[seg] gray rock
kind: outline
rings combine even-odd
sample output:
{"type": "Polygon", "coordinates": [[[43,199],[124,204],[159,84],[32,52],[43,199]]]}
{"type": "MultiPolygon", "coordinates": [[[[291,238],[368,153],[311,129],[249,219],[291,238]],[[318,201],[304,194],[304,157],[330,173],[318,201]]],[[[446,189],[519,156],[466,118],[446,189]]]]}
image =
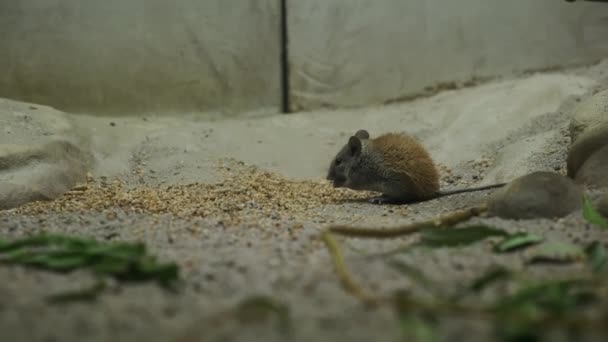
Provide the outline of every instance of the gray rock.
{"type": "Polygon", "coordinates": [[[608,143],[608,90],[604,90],[583,100],[576,108],[571,119],[569,127],[570,135],[572,143],[568,154],[567,163],[568,176],[574,178],[579,169],[587,159],[596,151],[608,143]]]}
{"type": "Polygon", "coordinates": [[[575,181],[577,184],[585,186],[586,188],[593,189],[608,187],[608,144],[605,145],[593,153],[584,163],[579,169],[576,174],[575,181]]]}
{"type": "Polygon", "coordinates": [[[32,201],[53,199],[67,191],[76,184],[84,181],[92,160],[84,134],[73,125],[66,114],[48,107],[8,100],[0,99],[0,126],[4,134],[0,134],[0,209],[10,209],[32,201]]]}
{"type": "Polygon", "coordinates": [[[565,216],[581,208],[583,196],[582,189],[577,186],[574,181],[557,173],[540,171],[532,173],[515,179],[506,186],[493,194],[488,201],[489,215],[509,219],[553,218],[565,216]]]}
{"type": "Polygon", "coordinates": [[[571,146],[568,152],[567,161],[567,173],[570,178],[575,178],[578,171],[588,158],[601,148],[608,145],[608,125],[600,126],[593,130],[583,133],[571,146]]]}
{"type": "Polygon", "coordinates": [[[608,90],[604,90],[593,95],[583,100],[576,108],[573,114],[569,127],[572,142],[576,142],[582,133],[594,130],[608,123],[608,90]]]}

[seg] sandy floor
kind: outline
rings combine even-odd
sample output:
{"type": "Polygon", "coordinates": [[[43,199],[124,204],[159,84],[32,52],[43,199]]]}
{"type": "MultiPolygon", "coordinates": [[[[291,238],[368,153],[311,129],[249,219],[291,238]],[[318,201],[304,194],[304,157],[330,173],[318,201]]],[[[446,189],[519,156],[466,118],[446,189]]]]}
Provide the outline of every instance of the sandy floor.
{"type": "MultiPolygon", "coordinates": [[[[186,286],[179,294],[166,293],[154,285],[122,285],[93,303],[46,305],[42,299],[47,295],[92,284],[88,273],[58,275],[6,266],[0,267],[0,335],[2,341],[179,341],[284,340],[273,319],[250,322],[239,320],[235,308],[241,300],[263,294],[288,305],[293,325],[291,340],[397,341],[402,337],[402,326],[391,307],[368,309],[341,288],[319,232],[332,222],[383,227],[426,219],[449,211],[481,203],[490,192],[463,194],[408,206],[375,206],[360,200],[365,194],[333,190],[323,179],[329,160],[352,132],[365,127],[373,135],[392,130],[406,131],[422,140],[442,168],[442,185],[447,188],[509,180],[534,170],[564,171],[569,140],[567,130],[569,110],[585,95],[607,84],[603,78],[608,71],[608,62],[593,67],[495,82],[472,88],[450,91],[418,101],[364,109],[305,113],[245,120],[211,121],[190,118],[137,117],[112,118],[77,116],[73,119],[83,132],[90,132],[90,144],[96,158],[91,183],[52,202],[34,204],[0,213],[1,237],[16,237],[39,231],[66,232],[114,241],[141,239],[161,258],[179,263],[186,286]]],[[[387,266],[388,259],[397,258],[418,267],[444,291],[456,291],[497,263],[542,278],[585,273],[584,265],[575,263],[546,266],[525,266],[526,252],[497,256],[486,242],[455,249],[416,250],[389,258],[365,257],[416,241],[416,235],[389,241],[344,240],[346,260],[358,281],[368,290],[385,294],[401,288],[423,296],[424,288],[387,266]]],[[[579,212],[560,220],[534,220],[515,222],[497,219],[473,219],[474,223],[485,223],[510,231],[532,231],[548,239],[584,245],[596,239],[608,243],[608,234],[585,224],[579,212]]],[[[452,340],[492,340],[491,328],[482,321],[444,314],[438,327],[442,335],[452,340]]],[[[497,290],[474,300],[486,300],[501,293],[497,290]]]]}

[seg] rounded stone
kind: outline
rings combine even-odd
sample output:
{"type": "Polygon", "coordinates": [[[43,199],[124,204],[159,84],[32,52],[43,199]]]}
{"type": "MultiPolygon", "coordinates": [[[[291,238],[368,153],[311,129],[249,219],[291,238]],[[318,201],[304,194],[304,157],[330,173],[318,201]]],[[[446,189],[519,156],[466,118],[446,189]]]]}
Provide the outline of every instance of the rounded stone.
{"type": "Polygon", "coordinates": [[[562,217],[582,208],[583,202],[583,193],[581,188],[571,179],[554,172],[539,171],[522,176],[514,180],[503,188],[493,194],[488,201],[488,215],[509,219],[555,218],[562,217]]]}
{"type": "Polygon", "coordinates": [[[10,209],[32,201],[53,199],[69,190],[78,183],[85,181],[87,172],[93,161],[92,156],[86,147],[86,138],[72,123],[68,115],[49,107],[4,99],[0,99],[0,129],[4,130],[4,134],[0,134],[0,209],[10,209]]]}
{"type": "Polygon", "coordinates": [[[567,164],[567,173],[569,177],[574,178],[578,170],[593,153],[608,143],[608,90],[603,90],[583,100],[579,105],[575,107],[569,126],[571,142],[571,146],[568,153],[567,164]]]}
{"type": "Polygon", "coordinates": [[[570,147],[567,158],[567,175],[572,178],[575,178],[577,173],[581,167],[587,160],[590,156],[603,147],[608,145],[608,123],[606,125],[595,127],[595,129],[588,131],[579,136],[579,137],[570,147]]]}
{"type": "Polygon", "coordinates": [[[606,144],[591,155],[583,164],[576,173],[575,180],[576,183],[590,189],[595,189],[608,187],[608,144],[606,144]]]}
{"type": "Polygon", "coordinates": [[[577,141],[582,134],[591,130],[593,130],[608,123],[608,89],[599,92],[581,101],[575,109],[569,127],[570,135],[572,142],[577,141]]]}

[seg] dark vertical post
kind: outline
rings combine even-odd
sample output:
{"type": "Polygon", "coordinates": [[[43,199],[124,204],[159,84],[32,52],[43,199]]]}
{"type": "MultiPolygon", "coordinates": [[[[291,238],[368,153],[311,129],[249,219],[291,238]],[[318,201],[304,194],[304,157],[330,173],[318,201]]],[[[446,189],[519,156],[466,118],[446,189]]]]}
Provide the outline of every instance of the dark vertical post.
{"type": "Polygon", "coordinates": [[[290,86],[289,73],[288,34],[287,0],[280,0],[280,61],[281,93],[281,109],[283,113],[290,113],[290,86]]]}

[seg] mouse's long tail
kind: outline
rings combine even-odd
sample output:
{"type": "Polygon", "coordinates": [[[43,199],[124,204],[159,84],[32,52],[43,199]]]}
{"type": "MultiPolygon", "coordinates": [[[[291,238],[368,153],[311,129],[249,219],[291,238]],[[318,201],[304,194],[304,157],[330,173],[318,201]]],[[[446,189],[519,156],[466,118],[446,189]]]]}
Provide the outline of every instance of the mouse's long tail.
{"type": "Polygon", "coordinates": [[[488,185],[484,186],[468,188],[459,189],[444,191],[438,191],[436,194],[437,197],[441,197],[451,195],[470,192],[479,191],[496,188],[502,187],[506,185],[508,183],[498,183],[496,184],[488,185]]]}

